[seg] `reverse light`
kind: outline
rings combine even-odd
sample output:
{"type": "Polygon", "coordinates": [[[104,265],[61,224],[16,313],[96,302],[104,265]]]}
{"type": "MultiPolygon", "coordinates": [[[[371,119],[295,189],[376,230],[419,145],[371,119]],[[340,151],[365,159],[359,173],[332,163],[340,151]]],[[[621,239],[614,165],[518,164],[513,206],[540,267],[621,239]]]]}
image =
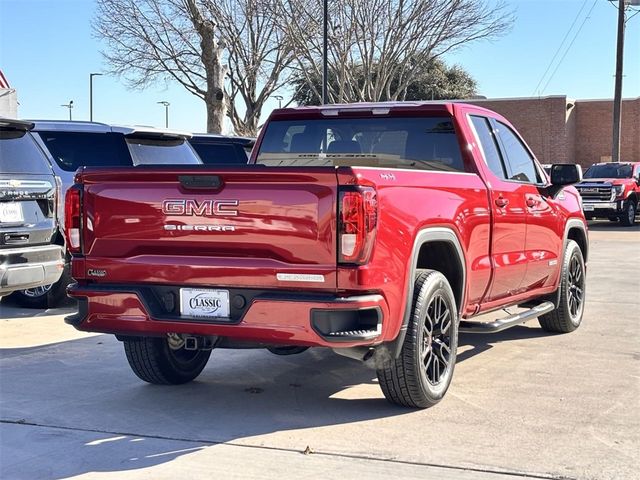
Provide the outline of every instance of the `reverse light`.
{"type": "Polygon", "coordinates": [[[339,263],[362,264],[367,262],[371,253],[377,222],[378,210],[376,192],[374,188],[368,187],[348,187],[341,191],[339,197],[339,228],[338,232],[339,246],[339,263]]]}
{"type": "Polygon", "coordinates": [[[77,185],[74,185],[67,190],[65,197],[65,234],[67,242],[67,248],[70,253],[81,253],[81,186],[77,185]]]}

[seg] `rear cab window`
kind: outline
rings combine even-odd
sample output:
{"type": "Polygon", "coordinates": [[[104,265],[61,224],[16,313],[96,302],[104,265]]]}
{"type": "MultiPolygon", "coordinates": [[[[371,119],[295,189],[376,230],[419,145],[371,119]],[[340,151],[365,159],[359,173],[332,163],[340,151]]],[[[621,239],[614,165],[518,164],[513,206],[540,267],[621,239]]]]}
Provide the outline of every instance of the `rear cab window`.
{"type": "Polygon", "coordinates": [[[324,119],[274,120],[269,122],[256,157],[256,163],[269,166],[289,167],[294,166],[360,166],[413,169],[452,172],[464,172],[465,168],[453,119],[445,116],[432,117],[374,118],[355,118],[351,117],[324,119]]]}

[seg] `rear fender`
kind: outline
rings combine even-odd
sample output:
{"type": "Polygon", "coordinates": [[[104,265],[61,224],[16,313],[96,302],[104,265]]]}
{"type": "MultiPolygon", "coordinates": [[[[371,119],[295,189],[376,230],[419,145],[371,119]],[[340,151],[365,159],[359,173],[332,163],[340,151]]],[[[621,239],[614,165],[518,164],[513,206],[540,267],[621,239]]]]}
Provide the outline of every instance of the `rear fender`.
{"type": "Polygon", "coordinates": [[[407,287],[405,291],[405,308],[401,326],[396,339],[383,345],[388,349],[390,355],[394,358],[398,357],[405,339],[411,314],[414,291],[414,280],[416,273],[419,254],[423,245],[433,242],[446,242],[451,244],[455,249],[457,258],[453,260],[459,261],[459,266],[463,277],[459,291],[455,293],[458,300],[458,322],[465,303],[466,281],[466,265],[464,251],[460,242],[454,230],[444,227],[430,227],[419,231],[415,238],[410,261],[410,267],[407,272],[406,283],[407,287]]]}

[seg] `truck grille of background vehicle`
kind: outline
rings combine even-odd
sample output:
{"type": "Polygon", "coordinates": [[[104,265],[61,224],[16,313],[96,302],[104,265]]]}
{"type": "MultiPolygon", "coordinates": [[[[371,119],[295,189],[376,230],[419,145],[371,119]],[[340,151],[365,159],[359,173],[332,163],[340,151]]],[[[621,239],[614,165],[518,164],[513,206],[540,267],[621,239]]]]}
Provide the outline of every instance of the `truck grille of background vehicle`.
{"type": "Polygon", "coordinates": [[[612,188],[609,185],[604,187],[577,187],[580,194],[583,200],[590,201],[594,200],[599,201],[611,201],[616,197],[614,197],[612,188]]]}

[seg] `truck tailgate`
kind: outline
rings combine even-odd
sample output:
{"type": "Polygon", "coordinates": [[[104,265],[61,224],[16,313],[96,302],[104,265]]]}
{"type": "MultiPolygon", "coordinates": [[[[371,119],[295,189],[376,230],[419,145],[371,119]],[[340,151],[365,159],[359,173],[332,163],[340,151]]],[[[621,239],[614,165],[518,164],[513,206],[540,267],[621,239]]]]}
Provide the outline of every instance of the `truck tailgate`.
{"type": "MultiPolygon", "coordinates": [[[[299,288],[332,291],[336,290],[336,224],[337,180],[334,168],[287,169],[244,166],[238,169],[217,169],[197,167],[162,167],[83,170],[76,179],[83,184],[83,245],[85,278],[104,283],[150,283],[261,288],[299,288]]],[[[83,273],[74,268],[76,279],[83,273]]]]}

